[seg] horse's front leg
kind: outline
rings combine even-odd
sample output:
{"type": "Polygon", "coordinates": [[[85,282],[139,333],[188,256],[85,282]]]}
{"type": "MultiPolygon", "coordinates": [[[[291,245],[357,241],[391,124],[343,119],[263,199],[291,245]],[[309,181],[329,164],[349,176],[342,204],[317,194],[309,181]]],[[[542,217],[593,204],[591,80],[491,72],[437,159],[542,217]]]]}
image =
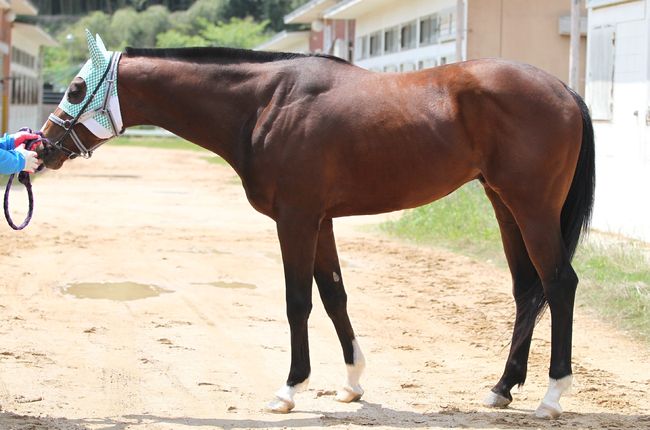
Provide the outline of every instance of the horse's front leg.
{"type": "Polygon", "coordinates": [[[278,390],[273,401],[269,402],[268,409],[274,412],[287,413],[295,407],[294,394],[307,388],[310,371],[310,364],[308,340],[308,320],[312,305],[311,297],[312,293],[312,281],[318,232],[321,218],[310,214],[295,213],[295,211],[284,211],[277,220],[277,228],[281,249],[285,275],[287,315],[290,327],[291,349],[291,362],[289,374],[286,384],[278,390]]]}
{"type": "Polygon", "coordinates": [[[360,399],[364,392],[360,385],[359,380],[365,366],[365,360],[354,334],[347,311],[347,297],[344,287],[333,231],[332,219],[324,219],[321,224],[318,239],[315,262],[314,275],[323,304],[334,325],[343,350],[344,360],[347,366],[347,378],[342,388],[337,392],[336,400],[343,402],[352,402],[360,399]]]}

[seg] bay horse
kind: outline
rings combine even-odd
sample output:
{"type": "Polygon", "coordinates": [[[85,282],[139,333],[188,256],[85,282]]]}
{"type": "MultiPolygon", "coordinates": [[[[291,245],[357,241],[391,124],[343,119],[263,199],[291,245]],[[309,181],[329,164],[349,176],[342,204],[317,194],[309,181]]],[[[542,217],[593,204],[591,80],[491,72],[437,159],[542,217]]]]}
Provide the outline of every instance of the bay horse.
{"type": "Polygon", "coordinates": [[[107,51],[100,38],[87,34],[91,58],[71,84],[63,99],[42,130],[50,142],[38,151],[47,168],[58,169],[69,158],[89,157],[97,146],[131,126],[148,124],[162,127],[222,157],[238,173],[252,207],[276,221],[286,284],[286,311],[290,327],[291,361],[288,379],[268,406],[274,412],[289,412],[295,405],[294,394],[307,385],[310,371],[307,322],[312,306],[312,277],[340,341],[348,377],[336,400],[347,402],[358,400],[364,392],[359,382],[365,363],[346,309],[346,298],[331,220],[336,217],[379,213],[417,207],[445,196],[467,182],[478,178],[495,210],[512,279],[516,313],[511,346],[503,374],[484,401],[488,406],[505,407],[512,401],[511,388],[525,382],[530,344],[536,320],[547,304],[551,311],[552,339],[548,391],[534,414],[553,419],[561,414],[560,397],[572,382],[571,354],[574,299],[578,279],[570,263],[581,235],[589,225],[594,195],[595,174],[593,130],[588,110],[582,98],[556,78],[532,66],[496,59],[467,61],[410,73],[373,73],[331,56],[260,52],[228,48],[126,49],[125,53],[107,51]]]}

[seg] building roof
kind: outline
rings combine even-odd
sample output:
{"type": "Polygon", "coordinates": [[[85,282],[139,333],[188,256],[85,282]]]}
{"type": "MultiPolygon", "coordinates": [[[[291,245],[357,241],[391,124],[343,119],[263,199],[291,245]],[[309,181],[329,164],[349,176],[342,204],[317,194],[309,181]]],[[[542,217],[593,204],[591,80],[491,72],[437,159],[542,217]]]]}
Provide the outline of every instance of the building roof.
{"type": "Polygon", "coordinates": [[[277,34],[267,41],[254,48],[257,50],[284,51],[290,50],[292,46],[302,41],[308,44],[309,40],[310,31],[301,31],[289,32],[285,30],[277,34]]]}
{"type": "Polygon", "coordinates": [[[38,9],[28,0],[11,0],[10,7],[16,15],[37,15],[38,9]]]}
{"type": "Polygon", "coordinates": [[[393,0],[344,0],[334,5],[324,12],[323,17],[327,19],[353,19],[370,12],[374,10],[378,7],[395,1],[393,0]]]}
{"type": "Polygon", "coordinates": [[[302,6],[296,9],[284,17],[284,24],[306,23],[310,23],[323,17],[323,12],[337,3],[337,0],[311,0],[302,6]]]}
{"type": "Polygon", "coordinates": [[[57,46],[58,42],[54,39],[46,32],[41,28],[36,25],[19,22],[13,22],[13,30],[18,31],[26,36],[30,41],[40,46],[57,46]]]}

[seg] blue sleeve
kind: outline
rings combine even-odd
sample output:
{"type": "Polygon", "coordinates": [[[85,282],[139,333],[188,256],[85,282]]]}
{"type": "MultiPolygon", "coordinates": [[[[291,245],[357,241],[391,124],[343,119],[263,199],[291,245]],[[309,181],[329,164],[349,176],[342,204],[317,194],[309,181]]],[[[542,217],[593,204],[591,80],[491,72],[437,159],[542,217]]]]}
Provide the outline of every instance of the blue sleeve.
{"type": "Polygon", "coordinates": [[[18,173],[24,168],[25,164],[25,160],[23,155],[13,150],[9,150],[0,149],[0,174],[7,174],[18,173]]]}
{"type": "Polygon", "coordinates": [[[6,133],[5,132],[4,136],[0,137],[0,149],[9,150],[13,150],[14,148],[14,144],[15,142],[13,136],[10,135],[6,133]]]}

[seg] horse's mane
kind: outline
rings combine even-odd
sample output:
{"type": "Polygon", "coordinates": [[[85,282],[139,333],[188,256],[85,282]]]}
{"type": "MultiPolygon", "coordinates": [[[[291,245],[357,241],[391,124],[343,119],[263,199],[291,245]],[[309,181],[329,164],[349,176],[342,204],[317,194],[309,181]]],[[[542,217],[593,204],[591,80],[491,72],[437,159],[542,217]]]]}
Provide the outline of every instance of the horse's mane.
{"type": "Polygon", "coordinates": [[[221,47],[166,48],[136,48],[126,47],[126,54],[130,56],[176,59],[202,63],[212,63],[227,62],[238,63],[253,62],[257,63],[270,62],[315,57],[323,58],[348,64],[350,62],[335,56],[317,53],[315,54],[310,54],[279,52],[257,51],[252,50],[221,47]]]}

